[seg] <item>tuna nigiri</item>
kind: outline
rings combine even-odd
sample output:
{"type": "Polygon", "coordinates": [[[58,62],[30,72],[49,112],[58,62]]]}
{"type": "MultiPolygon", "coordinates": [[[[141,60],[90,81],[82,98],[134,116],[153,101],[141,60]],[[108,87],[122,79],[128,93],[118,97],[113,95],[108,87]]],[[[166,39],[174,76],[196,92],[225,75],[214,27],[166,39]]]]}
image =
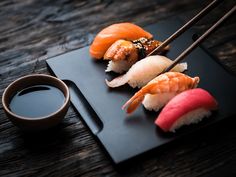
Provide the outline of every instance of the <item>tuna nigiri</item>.
{"type": "Polygon", "coordinates": [[[122,110],[123,109],[127,108],[126,112],[131,113],[143,102],[144,107],[149,110],[158,110],[162,107],[172,98],[179,93],[184,91],[190,89],[197,87],[198,84],[200,79],[197,77],[192,78],[184,74],[176,72],[168,72],[158,76],[152,80],[146,85],[143,87],[130,99],[122,106],[122,110]]]}
{"type": "MultiPolygon", "coordinates": [[[[123,85],[127,83],[132,87],[139,87],[139,88],[145,85],[150,81],[153,79],[166,68],[171,65],[173,61],[169,59],[166,57],[158,55],[154,55],[145,58],[137,62],[131,67],[127,73],[114,79],[110,82],[106,80],[106,84],[110,87],[118,87],[123,85]]],[[[183,63],[176,65],[171,71],[182,72],[187,69],[187,63],[183,63]]]]}
{"type": "Polygon", "coordinates": [[[169,101],[165,107],[162,110],[155,122],[155,124],[159,126],[163,131],[168,132],[168,131],[173,132],[177,129],[184,125],[187,125],[201,121],[204,117],[207,117],[211,115],[211,110],[216,110],[217,108],[217,102],[212,95],[205,90],[198,88],[197,89],[193,89],[185,91],[179,94],[169,101]]]}
{"type": "MultiPolygon", "coordinates": [[[[157,47],[163,42],[151,39],[142,38],[132,41],[123,40],[123,39],[118,40],[111,45],[106,52],[104,56],[105,61],[106,60],[110,60],[108,66],[106,70],[106,72],[113,71],[119,73],[121,73],[128,70],[134,63],[140,59],[144,58],[157,47]]],[[[165,51],[169,49],[169,46],[166,46],[161,52],[165,51]]]]}
{"type": "Polygon", "coordinates": [[[108,48],[116,41],[120,39],[133,40],[140,39],[138,38],[144,37],[148,39],[149,39],[153,37],[150,33],[144,30],[140,27],[134,24],[130,23],[119,23],[108,26],[101,31],[100,31],[95,38],[91,46],[90,47],[90,53],[91,57],[95,59],[99,59],[103,58],[104,55],[108,48]]]}

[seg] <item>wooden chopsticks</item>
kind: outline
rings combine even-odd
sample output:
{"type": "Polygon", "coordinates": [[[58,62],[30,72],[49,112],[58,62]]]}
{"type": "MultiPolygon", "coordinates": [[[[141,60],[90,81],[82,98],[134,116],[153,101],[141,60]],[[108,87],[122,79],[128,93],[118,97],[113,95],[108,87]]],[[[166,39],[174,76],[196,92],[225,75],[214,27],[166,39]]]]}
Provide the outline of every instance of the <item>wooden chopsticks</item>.
{"type": "Polygon", "coordinates": [[[221,2],[223,2],[220,0],[215,0],[213,1],[206,7],[195,16],[189,21],[174,33],[168,38],[159,46],[152,51],[148,56],[152,55],[153,53],[157,53],[163,49],[170,43],[175,39],[178,37],[187,30],[193,25],[198,22],[201,18],[207,14],[215,7],[221,2]]]}
{"type": "MultiPolygon", "coordinates": [[[[181,61],[193,50],[215,30],[221,23],[225,21],[228,17],[234,13],[236,9],[236,5],[221,18],[211,27],[201,36],[191,45],[186,49],[175,59],[171,65],[162,71],[159,75],[169,71],[176,65],[181,61]]],[[[148,56],[154,53],[159,51],[165,47],[171,42],[179,36],[188,29],[194,24],[201,18],[215,7],[221,1],[215,0],[200,12],[192,19],[183,26],[173,34],[167,39],[158,47],[151,52],[148,56]]]]}
{"type": "Polygon", "coordinates": [[[169,71],[177,64],[183,60],[184,58],[185,57],[193,50],[205,39],[214,31],[217,27],[231,15],[235,12],[236,8],[236,5],[228,12],[218,21],[211,27],[201,36],[191,45],[178,56],[173,62],[170,66],[163,70],[160,74],[162,74],[169,71]]]}

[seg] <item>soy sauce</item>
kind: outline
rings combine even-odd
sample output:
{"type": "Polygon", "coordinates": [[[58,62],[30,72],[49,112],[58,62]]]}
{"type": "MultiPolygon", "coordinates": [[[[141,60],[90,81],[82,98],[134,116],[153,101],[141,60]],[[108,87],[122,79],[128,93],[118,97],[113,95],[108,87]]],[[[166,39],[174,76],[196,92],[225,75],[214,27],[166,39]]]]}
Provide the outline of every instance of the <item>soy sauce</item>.
{"type": "Polygon", "coordinates": [[[41,117],[46,116],[58,110],[63,104],[65,100],[64,94],[58,88],[48,85],[37,85],[29,87],[28,87],[20,91],[15,95],[13,97],[10,103],[9,107],[12,112],[20,116],[32,118],[41,117]]]}

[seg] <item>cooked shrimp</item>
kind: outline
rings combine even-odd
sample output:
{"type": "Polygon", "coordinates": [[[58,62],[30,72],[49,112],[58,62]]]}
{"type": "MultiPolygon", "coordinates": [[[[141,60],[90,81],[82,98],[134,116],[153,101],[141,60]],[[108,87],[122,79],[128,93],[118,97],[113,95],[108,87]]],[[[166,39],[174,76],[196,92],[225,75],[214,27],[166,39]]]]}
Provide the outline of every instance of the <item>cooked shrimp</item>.
{"type": "MultiPolygon", "coordinates": [[[[122,107],[122,109],[123,109],[127,108],[126,112],[128,113],[132,113],[142,102],[147,94],[149,94],[155,96],[154,100],[155,99],[158,99],[159,96],[163,96],[162,94],[166,95],[160,99],[164,99],[165,104],[176,94],[186,90],[191,89],[197,87],[198,84],[200,79],[197,77],[192,78],[184,74],[176,72],[168,72],[158,76],[149,82],[146,86],[142,87],[139,91],[135,93],[135,95],[125,103],[122,107]],[[170,95],[167,100],[165,98],[169,92],[171,96],[170,95]]],[[[153,106],[158,107],[163,106],[163,102],[161,105],[159,101],[158,105],[153,106]]],[[[149,101],[150,103],[151,101],[152,97],[149,101]]]]}

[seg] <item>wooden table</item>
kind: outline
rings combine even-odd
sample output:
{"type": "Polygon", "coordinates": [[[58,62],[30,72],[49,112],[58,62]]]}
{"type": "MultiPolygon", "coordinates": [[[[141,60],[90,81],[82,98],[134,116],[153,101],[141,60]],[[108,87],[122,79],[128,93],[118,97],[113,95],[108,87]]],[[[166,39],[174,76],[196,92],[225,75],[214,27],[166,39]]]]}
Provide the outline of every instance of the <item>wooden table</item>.
{"type": "MultiPolygon", "coordinates": [[[[123,169],[118,169],[113,166],[110,160],[88,129],[81,121],[79,116],[71,106],[67,115],[61,124],[52,131],[35,135],[24,133],[14,126],[6,117],[0,103],[0,176],[156,176],[186,176],[190,177],[201,176],[236,176],[236,132],[233,118],[206,130],[180,140],[164,148],[141,157],[138,161],[133,161],[123,169]]],[[[13,1],[1,0],[0,5],[0,92],[1,97],[6,86],[19,77],[33,73],[49,73],[45,62],[47,58],[86,46],[90,43],[96,32],[113,23],[123,21],[129,21],[144,26],[172,16],[177,16],[185,22],[211,1],[184,0],[180,1],[154,0],[119,1],[105,0],[78,1],[74,0],[41,1],[31,0],[13,1]]],[[[234,15],[204,43],[206,48],[234,73],[236,72],[236,37],[235,33],[236,25],[236,19],[234,15]]],[[[193,28],[201,33],[209,27],[222,15],[236,3],[232,0],[226,0],[193,28]]]]}

